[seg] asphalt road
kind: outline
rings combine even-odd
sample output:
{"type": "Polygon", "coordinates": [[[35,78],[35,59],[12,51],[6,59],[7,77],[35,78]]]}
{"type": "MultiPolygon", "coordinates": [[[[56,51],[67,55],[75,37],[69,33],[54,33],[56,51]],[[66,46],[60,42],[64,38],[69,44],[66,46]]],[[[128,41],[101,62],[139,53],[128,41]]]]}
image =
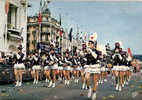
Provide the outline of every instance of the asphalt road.
{"type": "MultiPolygon", "coordinates": [[[[22,87],[14,87],[14,84],[2,85],[0,85],[0,100],[89,100],[87,97],[87,90],[81,90],[81,81],[79,81],[79,84],[75,84],[73,80],[71,83],[71,87],[69,88],[65,87],[65,86],[61,81],[57,81],[58,85],[57,83],[56,88],[47,88],[46,85],[45,81],[39,81],[41,82],[37,85],[33,85],[32,82],[25,82],[22,87]]],[[[129,85],[125,86],[121,92],[117,92],[115,89],[114,82],[115,81],[111,79],[111,76],[108,76],[108,81],[102,84],[99,84],[97,92],[97,100],[142,100],[142,76],[139,75],[141,74],[133,74],[129,83],[129,85]]]]}

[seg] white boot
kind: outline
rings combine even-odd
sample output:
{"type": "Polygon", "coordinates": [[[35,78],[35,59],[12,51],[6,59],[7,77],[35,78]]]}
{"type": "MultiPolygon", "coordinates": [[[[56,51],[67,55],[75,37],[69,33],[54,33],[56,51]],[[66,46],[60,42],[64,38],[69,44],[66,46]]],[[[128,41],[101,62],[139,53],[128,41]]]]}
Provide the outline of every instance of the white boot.
{"type": "Polygon", "coordinates": [[[61,81],[62,79],[60,76],[58,80],[61,81]]]}
{"type": "Polygon", "coordinates": [[[77,80],[75,78],[74,82],[75,84],[77,80]]]}
{"type": "Polygon", "coordinates": [[[99,80],[102,82],[100,82],[102,85],[103,81],[104,80],[99,80]]]}
{"type": "Polygon", "coordinates": [[[107,82],[107,79],[104,79],[104,82],[107,82]]]}
{"type": "Polygon", "coordinates": [[[19,81],[17,81],[15,87],[19,86],[19,81]]]}
{"type": "Polygon", "coordinates": [[[71,81],[67,80],[67,86],[69,87],[70,82],[71,81]]]}
{"type": "Polygon", "coordinates": [[[121,85],[120,87],[119,85],[119,91],[123,90],[122,89],[121,85]]]}
{"type": "Polygon", "coordinates": [[[48,83],[50,81],[46,78],[45,82],[48,83]]]}
{"type": "Polygon", "coordinates": [[[48,87],[51,87],[52,85],[52,79],[49,83],[48,87]]]}
{"type": "Polygon", "coordinates": [[[88,98],[90,98],[92,94],[92,88],[90,87],[88,91],[88,98]]]}
{"type": "Polygon", "coordinates": [[[36,79],[35,78],[33,84],[37,83],[36,82],[36,79]]]}
{"type": "Polygon", "coordinates": [[[56,88],[54,87],[56,86],[54,82],[52,85],[52,88],[56,88]]]}
{"type": "Polygon", "coordinates": [[[96,92],[93,92],[92,97],[91,99],[94,100],[96,100],[96,92]]]}
{"type": "Polygon", "coordinates": [[[128,81],[127,80],[125,84],[128,85],[128,81]]]}
{"type": "Polygon", "coordinates": [[[36,80],[35,84],[38,84],[38,80],[36,80]]]}
{"type": "Polygon", "coordinates": [[[86,83],[85,85],[85,81],[82,85],[82,89],[85,89],[86,83]]]}
{"type": "Polygon", "coordinates": [[[77,85],[79,81],[79,80],[78,78],[76,81],[77,85]]]}
{"type": "Polygon", "coordinates": [[[67,80],[65,80],[64,84],[67,85],[67,80]]]}
{"type": "Polygon", "coordinates": [[[120,89],[119,88],[119,85],[117,83],[116,85],[116,90],[120,89]]]}
{"type": "Polygon", "coordinates": [[[19,86],[22,86],[22,82],[19,82],[19,86]]]}
{"type": "Polygon", "coordinates": [[[124,84],[122,84],[122,87],[124,87],[124,84]]]}

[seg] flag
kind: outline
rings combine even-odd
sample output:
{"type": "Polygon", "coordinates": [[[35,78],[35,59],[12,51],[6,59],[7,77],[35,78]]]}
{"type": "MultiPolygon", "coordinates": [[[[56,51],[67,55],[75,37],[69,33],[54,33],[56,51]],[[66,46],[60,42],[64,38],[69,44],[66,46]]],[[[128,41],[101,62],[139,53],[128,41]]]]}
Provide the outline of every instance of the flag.
{"type": "Polygon", "coordinates": [[[61,30],[59,30],[60,37],[62,37],[63,31],[61,30]]]}
{"type": "Polygon", "coordinates": [[[84,39],[86,42],[87,37],[87,33],[84,33],[84,39]]]}
{"type": "Polygon", "coordinates": [[[62,24],[61,15],[60,13],[59,17],[60,19],[59,24],[61,25],[62,24]]]}
{"type": "Polygon", "coordinates": [[[9,11],[9,6],[10,0],[6,0],[5,7],[5,11],[7,15],[9,11]]]}
{"type": "Polygon", "coordinates": [[[132,58],[133,58],[132,53],[129,47],[128,50],[128,55],[132,58]]]}
{"type": "Polygon", "coordinates": [[[40,7],[42,7],[42,0],[40,0],[40,7]]]}
{"type": "Polygon", "coordinates": [[[41,24],[42,20],[42,15],[40,11],[39,13],[38,20],[39,24],[41,24]]]}
{"type": "Polygon", "coordinates": [[[71,27],[69,34],[69,40],[72,41],[72,33],[73,29],[71,27]]]}

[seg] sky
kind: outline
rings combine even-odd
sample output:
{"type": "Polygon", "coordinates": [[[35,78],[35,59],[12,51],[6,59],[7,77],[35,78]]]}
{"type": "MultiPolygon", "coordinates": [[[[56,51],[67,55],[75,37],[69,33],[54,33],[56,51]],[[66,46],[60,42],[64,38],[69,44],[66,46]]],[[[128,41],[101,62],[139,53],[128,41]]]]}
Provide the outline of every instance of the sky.
{"type": "MultiPolygon", "coordinates": [[[[73,27],[73,34],[77,34],[77,29],[79,29],[79,32],[90,34],[97,32],[98,36],[97,41],[100,44],[106,44],[108,41],[110,45],[113,49],[116,41],[122,41],[122,45],[125,51],[127,48],[131,48],[132,53],[135,54],[142,54],[142,2],[138,1],[129,1],[127,0],[120,2],[121,0],[116,2],[109,0],[110,1],[102,0],[104,1],[84,0],[52,0],[50,4],[48,6],[51,12],[51,16],[59,20],[59,14],[61,14],[62,18],[62,27],[68,29],[68,32],[71,27],[73,27]]],[[[39,11],[39,1],[41,0],[29,0],[29,1],[32,6],[31,8],[28,8],[28,14],[29,16],[33,15],[39,11]]]]}

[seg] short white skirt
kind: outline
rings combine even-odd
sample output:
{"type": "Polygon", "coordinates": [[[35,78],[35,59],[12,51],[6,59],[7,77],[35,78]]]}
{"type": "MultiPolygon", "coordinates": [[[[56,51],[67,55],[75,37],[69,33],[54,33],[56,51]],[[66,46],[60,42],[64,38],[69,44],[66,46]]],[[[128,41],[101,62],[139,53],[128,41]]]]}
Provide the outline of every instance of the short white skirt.
{"type": "Polygon", "coordinates": [[[35,65],[31,68],[34,70],[41,70],[41,66],[39,65],[35,65]]]}
{"type": "Polygon", "coordinates": [[[101,72],[109,71],[108,70],[108,68],[102,67],[101,68],[101,72]]]}
{"type": "Polygon", "coordinates": [[[23,70],[25,69],[25,65],[22,63],[18,64],[16,64],[14,65],[14,69],[18,69],[16,70],[20,69],[24,69],[23,70]]]}
{"type": "Polygon", "coordinates": [[[96,65],[85,65],[84,67],[84,71],[88,73],[88,72],[91,73],[98,73],[98,75],[101,71],[100,65],[98,64],[94,64],[96,65]]]}
{"type": "Polygon", "coordinates": [[[63,70],[63,67],[59,66],[58,69],[59,70],[63,70]]]}
{"type": "Polygon", "coordinates": [[[127,71],[128,69],[128,67],[126,66],[113,66],[112,70],[117,71],[127,71]]]}
{"type": "Polygon", "coordinates": [[[51,69],[58,69],[58,64],[53,64],[55,65],[51,66],[51,69]]]}
{"type": "Polygon", "coordinates": [[[73,70],[79,71],[82,70],[82,67],[78,67],[73,70]]]}
{"type": "Polygon", "coordinates": [[[50,70],[50,66],[46,66],[45,65],[44,70],[50,70]]]}
{"type": "Polygon", "coordinates": [[[72,67],[68,66],[63,68],[65,69],[63,70],[68,70],[72,71],[74,69],[72,67]]]}

